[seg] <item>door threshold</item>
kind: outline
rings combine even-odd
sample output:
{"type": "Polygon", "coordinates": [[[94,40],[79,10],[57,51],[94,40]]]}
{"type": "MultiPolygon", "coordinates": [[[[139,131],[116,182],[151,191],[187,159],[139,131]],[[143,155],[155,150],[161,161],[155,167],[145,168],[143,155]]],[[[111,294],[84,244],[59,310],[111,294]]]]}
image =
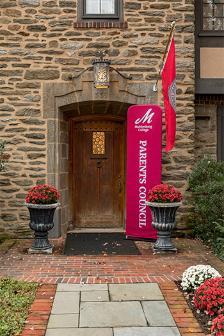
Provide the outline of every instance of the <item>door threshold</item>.
{"type": "Polygon", "coordinates": [[[67,233],[116,233],[116,232],[120,233],[124,233],[126,231],[122,228],[93,228],[95,229],[91,228],[79,228],[81,229],[76,229],[68,231],[67,233]]]}

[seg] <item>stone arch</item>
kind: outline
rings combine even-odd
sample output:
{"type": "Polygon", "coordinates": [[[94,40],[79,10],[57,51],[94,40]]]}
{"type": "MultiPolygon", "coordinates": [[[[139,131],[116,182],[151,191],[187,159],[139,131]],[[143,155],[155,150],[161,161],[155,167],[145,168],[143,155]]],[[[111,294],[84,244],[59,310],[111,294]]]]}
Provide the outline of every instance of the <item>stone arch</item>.
{"type": "Polygon", "coordinates": [[[86,112],[93,115],[98,114],[108,115],[108,113],[116,115],[126,116],[127,109],[131,105],[138,104],[140,105],[149,103],[153,104],[157,104],[157,94],[152,90],[152,86],[147,82],[140,82],[138,83],[126,80],[116,74],[112,75],[110,88],[98,90],[94,88],[93,79],[92,74],[86,74],[72,82],[64,82],[54,83],[50,82],[43,84],[43,115],[47,124],[47,179],[48,183],[55,185],[59,190],[62,196],[61,202],[61,206],[57,211],[55,217],[55,228],[52,230],[51,237],[58,237],[66,233],[68,227],[71,214],[71,210],[69,207],[69,196],[68,177],[69,171],[68,162],[69,156],[68,139],[69,135],[68,128],[68,122],[69,118],[86,114],[86,112]]]}

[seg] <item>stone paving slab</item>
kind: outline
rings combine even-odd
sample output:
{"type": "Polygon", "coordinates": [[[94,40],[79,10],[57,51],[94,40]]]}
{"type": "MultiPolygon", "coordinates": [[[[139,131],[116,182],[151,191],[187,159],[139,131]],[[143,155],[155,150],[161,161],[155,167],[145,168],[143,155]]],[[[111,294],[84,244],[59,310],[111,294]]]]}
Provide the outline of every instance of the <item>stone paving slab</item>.
{"type": "Polygon", "coordinates": [[[108,288],[107,284],[58,284],[57,288],[57,292],[62,292],[85,291],[107,291],[108,289],[108,288]]]}
{"type": "Polygon", "coordinates": [[[177,328],[175,327],[135,327],[131,328],[115,328],[114,331],[114,336],[180,336],[180,334],[177,328]]]}
{"type": "Polygon", "coordinates": [[[47,332],[45,336],[181,336],[174,321],[160,289],[157,283],[137,283],[135,284],[111,284],[107,285],[103,284],[92,285],[88,284],[59,284],[53,304],[52,312],[49,320],[47,332]]]}
{"type": "Polygon", "coordinates": [[[48,328],[74,328],[78,327],[79,315],[80,314],[71,314],[55,315],[51,314],[48,324],[48,328]]]}
{"type": "Polygon", "coordinates": [[[78,292],[56,292],[55,298],[53,303],[52,312],[50,313],[55,314],[70,314],[79,313],[79,309],[80,293],[78,292]]]}
{"type": "Polygon", "coordinates": [[[98,301],[109,301],[109,296],[108,291],[82,291],[81,294],[81,301],[84,302],[93,301],[91,302],[98,301]]]}
{"type": "Polygon", "coordinates": [[[158,285],[159,284],[153,283],[141,283],[139,284],[109,284],[109,289],[111,300],[112,301],[128,301],[137,300],[141,301],[146,300],[164,300],[164,298],[162,294],[158,285]]]}
{"type": "Polygon", "coordinates": [[[165,301],[143,301],[142,304],[145,315],[148,322],[150,326],[169,327],[175,326],[175,323],[173,319],[169,309],[165,301]]]}
{"type": "Polygon", "coordinates": [[[147,326],[147,323],[140,302],[81,302],[80,317],[80,327],[104,327],[141,326],[147,326]]]}
{"type": "Polygon", "coordinates": [[[108,328],[67,328],[62,328],[60,329],[48,329],[45,335],[46,336],[113,336],[113,332],[112,329],[108,328]]]}

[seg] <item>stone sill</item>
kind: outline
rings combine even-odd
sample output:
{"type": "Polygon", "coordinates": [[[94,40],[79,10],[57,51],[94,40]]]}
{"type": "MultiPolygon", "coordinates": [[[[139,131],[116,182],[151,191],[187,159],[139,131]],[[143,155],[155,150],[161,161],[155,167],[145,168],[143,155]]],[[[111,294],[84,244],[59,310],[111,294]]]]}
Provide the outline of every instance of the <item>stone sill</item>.
{"type": "Polygon", "coordinates": [[[111,28],[115,28],[124,29],[128,28],[128,26],[127,22],[110,21],[104,20],[106,21],[91,21],[87,20],[89,21],[84,21],[74,22],[74,28],[102,28],[106,29],[111,28]]]}

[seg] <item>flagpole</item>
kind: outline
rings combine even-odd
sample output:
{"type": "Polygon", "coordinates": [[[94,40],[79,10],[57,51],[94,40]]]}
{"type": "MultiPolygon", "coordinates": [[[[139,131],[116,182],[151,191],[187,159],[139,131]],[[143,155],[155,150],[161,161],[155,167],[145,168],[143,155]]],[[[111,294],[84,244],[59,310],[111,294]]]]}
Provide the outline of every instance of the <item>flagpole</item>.
{"type": "MultiPolygon", "coordinates": [[[[169,38],[168,38],[164,54],[163,53],[163,58],[161,63],[159,72],[159,76],[161,76],[162,68],[163,70],[164,63],[166,59],[167,53],[169,49],[170,44],[172,39],[175,28],[175,26],[176,22],[174,20],[171,24],[171,29],[169,34],[169,38]]],[[[157,87],[159,79],[158,78],[156,82],[153,86],[152,90],[155,92],[159,91],[158,90],[157,87]]]]}

